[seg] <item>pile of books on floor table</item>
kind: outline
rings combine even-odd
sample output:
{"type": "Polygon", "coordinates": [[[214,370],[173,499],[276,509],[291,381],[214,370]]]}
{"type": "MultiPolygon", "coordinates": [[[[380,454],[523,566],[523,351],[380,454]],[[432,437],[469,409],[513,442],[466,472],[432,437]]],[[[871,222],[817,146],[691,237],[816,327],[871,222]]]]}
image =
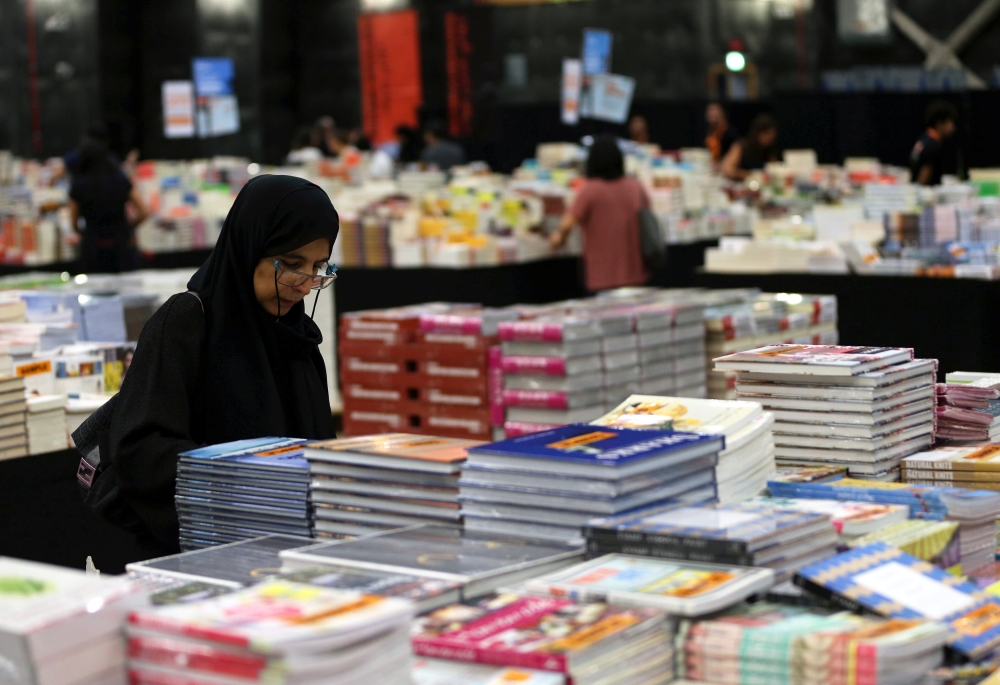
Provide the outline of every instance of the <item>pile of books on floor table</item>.
{"type": "Polygon", "coordinates": [[[461,526],[461,514],[458,501],[458,475],[469,448],[481,445],[480,441],[396,433],[311,443],[305,447],[305,454],[312,477],[310,487],[316,535],[320,537],[338,537],[364,535],[398,527],[427,523],[445,526],[461,526]]]}
{"type": "Polygon", "coordinates": [[[959,524],[962,573],[968,575],[990,564],[995,554],[996,520],[1000,514],[1000,493],[982,490],[926,486],[898,483],[879,483],[847,478],[823,482],[802,482],[793,477],[785,478],[779,475],[776,480],[768,484],[771,494],[778,497],[830,499],[908,505],[911,518],[938,521],[952,521],[959,524]]]}
{"type": "Polygon", "coordinates": [[[724,440],[718,436],[576,424],[471,448],[458,486],[465,529],[496,535],[515,535],[557,541],[582,540],[581,529],[593,516],[617,514],[663,501],[707,502],[715,499],[715,465],[724,440]]]}
{"type": "Polygon", "coordinates": [[[948,630],[947,645],[957,654],[970,659],[977,659],[990,654],[1000,647],[1000,599],[982,592],[975,586],[885,543],[878,542],[848,551],[799,570],[794,579],[795,583],[809,592],[850,610],[908,621],[933,621],[943,624],[948,630]]]}
{"type": "Polygon", "coordinates": [[[737,397],[760,403],[775,415],[774,433],[776,461],[780,465],[845,465],[852,476],[875,480],[898,481],[900,460],[924,449],[934,441],[936,360],[912,360],[912,350],[903,348],[791,345],[773,345],[715,359],[717,369],[737,372],[737,397]]]}
{"type": "Polygon", "coordinates": [[[234,678],[264,682],[277,677],[281,682],[342,684],[364,682],[409,685],[410,655],[409,630],[416,609],[410,601],[350,591],[336,590],[282,580],[269,580],[257,585],[197,602],[178,604],[133,612],[128,621],[128,676],[132,685],[169,685],[177,683],[229,683],[234,678]]]}
{"type": "Polygon", "coordinates": [[[130,610],[144,606],[145,596],[137,586],[121,578],[109,578],[92,575],[79,571],[0,556],[0,660],[3,682],[37,685],[125,685],[125,642],[120,630],[130,610]]]}
{"type": "Polygon", "coordinates": [[[281,438],[259,438],[215,445],[181,453],[178,462],[175,500],[180,526],[180,544],[183,551],[249,539],[274,533],[305,537],[310,537],[312,532],[309,498],[309,466],[303,455],[304,440],[281,438]]]}
{"type": "Polygon", "coordinates": [[[725,449],[719,453],[716,468],[717,500],[724,504],[744,501],[765,491],[767,482],[775,473],[774,444],[771,430],[774,420],[772,415],[763,411],[760,404],[755,402],[696,399],[642,395],[633,395],[609,413],[592,423],[596,425],[643,429],[672,430],[709,435],[722,435],[725,440],[725,449]]]}
{"type": "Polygon", "coordinates": [[[957,440],[994,441],[1000,438],[1000,390],[966,385],[946,383],[937,385],[937,418],[936,435],[942,438],[957,440]]]}
{"type": "Polygon", "coordinates": [[[810,683],[823,684],[844,683],[918,683],[928,671],[942,663],[948,633],[943,625],[923,620],[886,620],[839,612],[761,602],[737,607],[712,618],[682,621],[678,628],[678,676],[696,681],[735,685],[746,683],[788,684],[810,683]]]}
{"type": "Polygon", "coordinates": [[[672,503],[614,517],[591,520],[585,529],[589,553],[597,555],[615,553],[770,568],[774,571],[777,583],[788,579],[797,569],[833,555],[837,551],[838,537],[828,515],[794,510],[766,509],[744,504],[725,505],[672,503]]]}

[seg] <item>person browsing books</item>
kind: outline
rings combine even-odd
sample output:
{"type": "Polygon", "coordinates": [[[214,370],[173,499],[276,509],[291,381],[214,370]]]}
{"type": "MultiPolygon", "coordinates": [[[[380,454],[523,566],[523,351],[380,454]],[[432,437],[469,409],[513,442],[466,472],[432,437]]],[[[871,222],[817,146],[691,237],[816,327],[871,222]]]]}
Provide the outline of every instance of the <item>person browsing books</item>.
{"type": "Polygon", "coordinates": [[[116,402],[108,436],[110,470],[117,480],[121,497],[141,521],[136,538],[153,555],[178,552],[178,522],[174,499],[178,454],[205,445],[268,436],[326,439],[335,437],[324,362],[317,346],[323,341],[320,331],[305,310],[305,297],[330,285],[337,275],[328,261],[339,230],[339,217],[325,192],[312,183],[291,176],[265,175],[251,179],[237,196],[211,256],[188,283],[189,292],[172,296],[145,325],[116,402]]]}
{"type": "Polygon", "coordinates": [[[648,280],[649,274],[643,262],[640,241],[639,211],[650,206],[649,198],[637,179],[625,176],[623,156],[615,138],[611,136],[600,136],[595,139],[590,149],[586,165],[587,183],[578,191],[569,212],[565,214],[556,232],[550,236],[550,243],[555,248],[561,247],[575,226],[579,225],[583,232],[583,258],[586,288],[592,292],[617,287],[641,285],[648,280]]]}
{"type": "Polygon", "coordinates": [[[779,161],[781,157],[778,141],[778,122],[769,114],[761,113],[754,118],[747,136],[741,140],[733,143],[728,152],[722,159],[719,169],[724,177],[736,181],[744,181],[752,172],[763,170],[769,162],[779,161]]]}

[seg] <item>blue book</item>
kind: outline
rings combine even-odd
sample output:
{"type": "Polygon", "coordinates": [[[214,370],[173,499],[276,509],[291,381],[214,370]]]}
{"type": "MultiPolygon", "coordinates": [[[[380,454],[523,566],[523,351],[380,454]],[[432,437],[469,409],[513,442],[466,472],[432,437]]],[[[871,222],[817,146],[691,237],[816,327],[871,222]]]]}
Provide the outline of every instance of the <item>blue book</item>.
{"type": "Polygon", "coordinates": [[[615,480],[649,472],[710,454],[716,454],[724,449],[723,436],[599,426],[584,424],[572,424],[550,430],[471,448],[468,454],[468,464],[488,468],[615,480]]]}
{"type": "Polygon", "coordinates": [[[875,615],[908,620],[931,620],[943,623],[950,629],[949,645],[955,652],[973,659],[978,659],[1000,647],[1000,600],[981,591],[975,586],[883,542],[877,542],[829,558],[799,570],[794,579],[795,584],[814,594],[827,598],[845,608],[875,615]]]}
{"type": "Polygon", "coordinates": [[[304,457],[304,445],[307,441],[302,439],[270,437],[236,441],[200,448],[179,454],[181,461],[189,463],[216,463],[249,467],[277,468],[309,471],[308,463],[304,457]]]}

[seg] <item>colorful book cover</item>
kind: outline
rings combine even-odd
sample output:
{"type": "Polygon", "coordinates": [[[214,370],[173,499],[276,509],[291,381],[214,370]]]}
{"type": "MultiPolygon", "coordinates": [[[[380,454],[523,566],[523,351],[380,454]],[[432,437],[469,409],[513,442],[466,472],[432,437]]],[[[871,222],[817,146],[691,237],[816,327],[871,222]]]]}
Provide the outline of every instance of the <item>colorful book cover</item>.
{"type": "Polygon", "coordinates": [[[902,463],[903,467],[909,469],[920,469],[950,471],[983,471],[1000,472],[1000,444],[982,442],[971,445],[953,446],[943,446],[929,451],[918,453],[904,459],[902,463]]]}
{"type": "Polygon", "coordinates": [[[601,603],[577,603],[566,599],[512,595],[500,595],[473,605],[454,605],[432,612],[416,621],[412,642],[414,653],[420,656],[530,668],[567,673],[572,670],[572,655],[592,648],[599,649],[601,641],[610,638],[634,639],[634,635],[665,624],[665,615],[658,610],[645,608],[623,608],[601,603]]]}
{"type": "Polygon", "coordinates": [[[289,438],[269,437],[230,442],[201,448],[178,454],[182,458],[205,460],[226,460],[231,461],[240,457],[272,457],[279,458],[298,457],[302,455],[303,446],[307,440],[289,438]]]}
{"type": "Polygon", "coordinates": [[[912,349],[904,348],[847,346],[778,344],[736,353],[714,359],[718,368],[726,369],[731,368],[735,369],[746,364],[755,364],[745,368],[756,370],[760,368],[757,364],[774,365],[776,371],[780,371],[782,366],[795,367],[815,367],[817,373],[823,373],[820,369],[827,369],[826,373],[834,373],[838,375],[858,375],[873,369],[899,363],[904,363],[913,360],[912,349]]]}
{"type": "Polygon", "coordinates": [[[759,403],[750,402],[637,395],[632,395],[612,411],[591,423],[595,425],[642,429],[671,430],[705,434],[732,435],[763,413],[759,403]]]}
{"type": "Polygon", "coordinates": [[[310,443],[305,447],[311,451],[333,453],[349,452],[444,463],[459,463],[466,460],[468,448],[484,445],[483,441],[404,434],[384,434],[386,435],[367,436],[310,443]]]}
{"type": "Polygon", "coordinates": [[[891,505],[802,498],[757,497],[742,503],[742,506],[766,509],[788,509],[830,515],[832,524],[839,535],[857,535],[873,528],[886,526],[905,520],[909,517],[909,508],[903,505],[891,505]]]}
{"type": "Polygon", "coordinates": [[[794,582],[807,590],[827,597],[845,607],[887,617],[909,620],[922,619],[942,622],[949,627],[949,646],[958,653],[973,658],[990,653],[1000,645],[1000,601],[981,591],[975,586],[885,543],[879,542],[846,552],[799,570],[794,582]]]}
{"type": "Polygon", "coordinates": [[[471,448],[469,456],[480,455],[539,458],[574,463],[612,467],[626,464],[714,442],[722,449],[722,439],[718,437],[671,431],[650,431],[611,427],[597,427],[585,424],[573,424],[554,429],[471,448]]]}

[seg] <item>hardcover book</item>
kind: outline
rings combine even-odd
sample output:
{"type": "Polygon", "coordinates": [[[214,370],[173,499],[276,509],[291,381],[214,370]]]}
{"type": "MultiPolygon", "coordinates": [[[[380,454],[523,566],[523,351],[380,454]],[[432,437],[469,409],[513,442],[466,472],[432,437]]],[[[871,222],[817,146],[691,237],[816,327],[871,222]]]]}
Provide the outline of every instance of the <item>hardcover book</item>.
{"type": "Polygon", "coordinates": [[[907,348],[802,345],[780,344],[740,352],[715,359],[715,369],[748,372],[758,372],[828,376],[855,376],[880,368],[911,361],[913,357],[912,350],[907,348]]]}

